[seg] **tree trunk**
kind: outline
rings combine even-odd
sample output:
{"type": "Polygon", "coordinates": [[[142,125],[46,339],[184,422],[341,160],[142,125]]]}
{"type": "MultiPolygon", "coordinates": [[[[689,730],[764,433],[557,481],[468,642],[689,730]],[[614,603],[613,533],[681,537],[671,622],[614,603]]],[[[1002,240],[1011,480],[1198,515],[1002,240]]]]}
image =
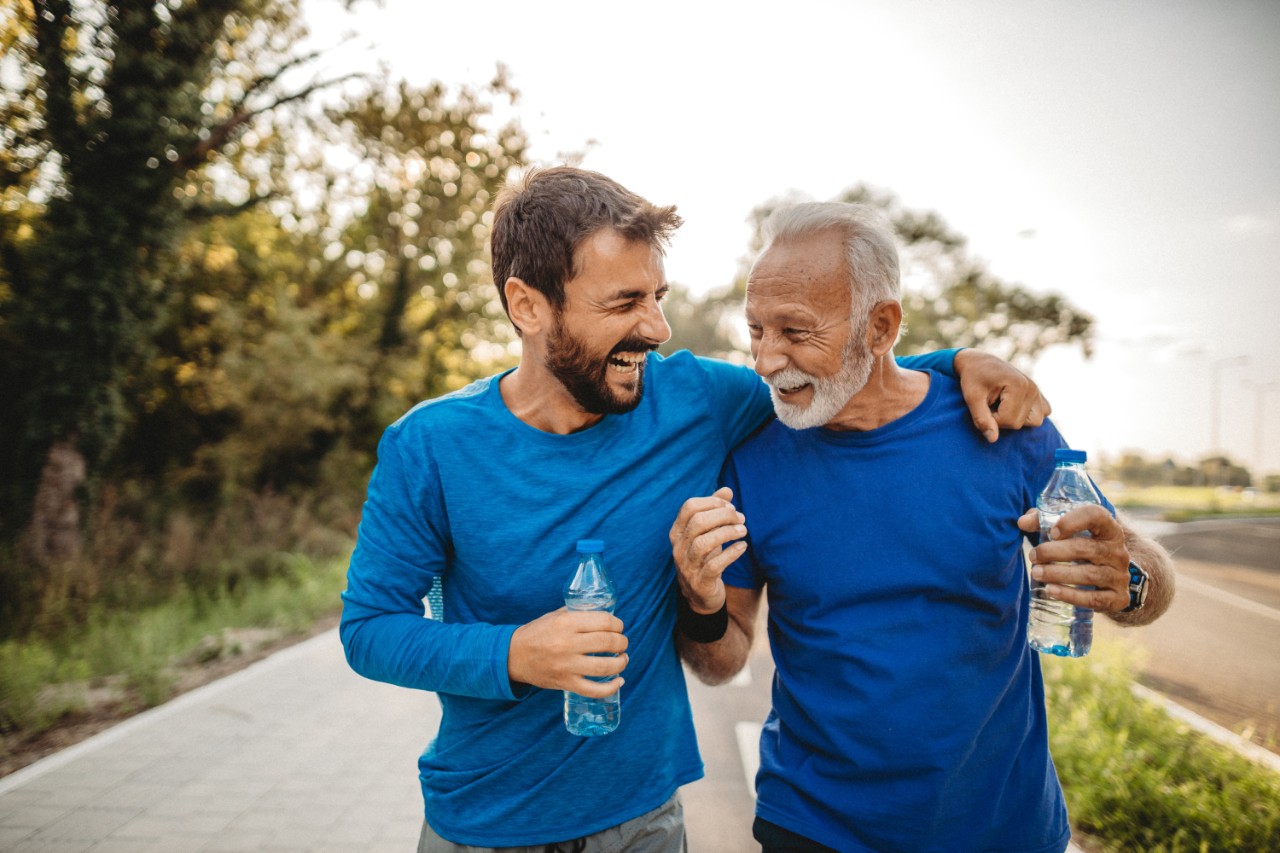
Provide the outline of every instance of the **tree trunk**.
{"type": "Polygon", "coordinates": [[[82,546],[82,534],[80,522],[79,494],[86,477],[86,462],[78,446],[78,438],[73,436],[55,442],[50,448],[41,474],[34,500],[33,512],[27,537],[30,554],[39,565],[50,566],[71,561],[79,557],[82,546]]]}

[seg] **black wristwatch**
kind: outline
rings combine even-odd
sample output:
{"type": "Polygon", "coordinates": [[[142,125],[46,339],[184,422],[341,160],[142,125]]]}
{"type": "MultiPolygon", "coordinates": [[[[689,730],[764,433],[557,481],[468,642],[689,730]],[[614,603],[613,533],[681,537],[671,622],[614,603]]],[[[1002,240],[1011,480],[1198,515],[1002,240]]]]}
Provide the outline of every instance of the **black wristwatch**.
{"type": "Polygon", "coordinates": [[[1130,560],[1129,567],[1130,579],[1128,588],[1130,599],[1129,604],[1122,612],[1133,612],[1139,610],[1145,603],[1149,589],[1149,575],[1136,563],[1130,560]]]}

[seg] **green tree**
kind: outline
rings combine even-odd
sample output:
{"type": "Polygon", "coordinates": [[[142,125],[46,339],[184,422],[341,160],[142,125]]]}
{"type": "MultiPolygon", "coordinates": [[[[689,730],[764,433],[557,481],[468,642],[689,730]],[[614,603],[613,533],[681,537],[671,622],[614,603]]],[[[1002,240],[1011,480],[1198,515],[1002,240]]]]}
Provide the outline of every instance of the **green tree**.
{"type": "MultiPolygon", "coordinates": [[[[976,346],[1026,367],[1050,345],[1077,344],[1087,357],[1092,353],[1093,319],[1059,294],[1039,294],[996,277],[982,260],[969,254],[966,239],[949,227],[937,212],[906,209],[895,195],[860,184],[840,194],[835,200],[876,205],[886,212],[898,236],[903,286],[902,297],[906,326],[896,350],[900,355],[942,348],[976,346]]],[[[741,311],[749,268],[762,249],[761,226],[772,210],[804,199],[796,192],[769,200],[752,211],[754,233],[734,284],[693,302],[688,323],[678,330],[692,343],[710,335],[718,339],[718,345],[732,344],[732,317],[741,311]]]]}
{"type": "Polygon", "coordinates": [[[494,127],[491,114],[499,101],[514,102],[518,96],[501,67],[488,87],[478,92],[464,86],[454,95],[438,82],[419,90],[403,84],[382,88],[330,111],[330,119],[341,135],[336,139],[363,167],[333,186],[327,206],[356,210],[344,228],[327,228],[322,253],[343,285],[334,297],[343,299],[351,330],[376,355],[369,379],[375,408],[369,425],[378,429],[416,401],[451,391],[513,358],[507,348],[515,336],[500,306],[486,253],[494,198],[513,171],[526,165],[527,138],[517,121],[494,127]]]}
{"type": "MultiPolygon", "coordinates": [[[[217,202],[213,175],[236,176],[235,157],[255,129],[268,143],[267,122],[323,85],[317,82],[294,83],[292,75],[312,58],[292,52],[300,33],[296,0],[208,0],[174,3],[19,0],[0,11],[0,115],[3,119],[0,165],[0,311],[0,378],[13,392],[0,425],[3,536],[28,523],[31,554],[43,563],[73,556],[79,544],[78,497],[87,470],[90,483],[116,446],[127,418],[121,390],[142,359],[149,358],[154,328],[166,297],[161,272],[165,254],[189,216],[217,202]]],[[[270,196],[274,188],[259,175],[240,175],[246,207],[270,196]]]]}
{"type": "Polygon", "coordinates": [[[153,479],[168,477],[186,500],[224,500],[245,490],[313,488],[340,466],[362,482],[374,447],[384,426],[418,400],[455,389],[511,358],[506,345],[512,336],[496,300],[485,252],[491,198],[512,169],[523,164],[524,135],[515,123],[489,128],[493,100],[515,96],[501,74],[488,89],[452,93],[439,83],[420,89],[381,82],[333,107],[308,132],[323,140],[323,157],[298,159],[284,167],[292,192],[248,211],[212,216],[190,231],[169,265],[167,313],[148,369],[128,385],[136,417],[120,455],[133,474],[153,479]]]}

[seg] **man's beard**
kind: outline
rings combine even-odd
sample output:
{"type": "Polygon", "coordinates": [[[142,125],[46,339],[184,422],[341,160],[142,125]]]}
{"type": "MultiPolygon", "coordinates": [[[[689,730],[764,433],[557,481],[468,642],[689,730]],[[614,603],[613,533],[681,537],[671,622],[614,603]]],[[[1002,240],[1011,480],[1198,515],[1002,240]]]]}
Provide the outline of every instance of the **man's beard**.
{"type": "MultiPolygon", "coordinates": [[[[593,414],[624,414],[638,407],[643,395],[643,381],[644,361],[637,364],[633,376],[635,390],[632,396],[625,398],[619,397],[609,385],[607,375],[609,368],[608,356],[595,360],[579,340],[566,333],[560,317],[556,317],[548,341],[546,366],[568,391],[583,410],[593,414]]],[[[655,347],[637,338],[628,338],[616,345],[609,354],[647,352],[655,347]]]]}
{"type": "Polygon", "coordinates": [[[786,368],[765,379],[769,386],[775,412],[779,420],[792,429],[801,430],[824,425],[832,420],[856,393],[862,390],[869,379],[874,361],[873,355],[865,342],[866,322],[853,331],[841,354],[841,367],[837,374],[828,378],[817,378],[793,367],[786,368]],[[807,406],[799,406],[782,401],[777,389],[797,387],[807,383],[811,384],[813,389],[811,399],[807,406]]]}

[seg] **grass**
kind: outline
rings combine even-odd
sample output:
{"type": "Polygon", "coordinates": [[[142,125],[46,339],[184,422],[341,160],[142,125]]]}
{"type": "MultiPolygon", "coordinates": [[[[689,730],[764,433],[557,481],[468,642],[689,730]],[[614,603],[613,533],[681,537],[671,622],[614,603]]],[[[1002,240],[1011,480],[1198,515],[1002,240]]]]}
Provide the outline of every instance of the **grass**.
{"type": "Polygon", "coordinates": [[[233,592],[209,593],[186,592],[158,605],[131,612],[93,610],[82,626],[52,639],[35,636],[0,643],[0,742],[11,737],[30,737],[54,726],[70,715],[85,713],[104,696],[135,711],[161,703],[175,694],[181,670],[249,651],[246,645],[306,633],[323,617],[338,611],[346,560],[335,558],[316,563],[296,554],[277,555],[284,570],[267,579],[244,583],[233,592]]]}
{"type": "Polygon", "coordinates": [[[1254,763],[1168,716],[1162,709],[1134,695],[1131,688],[1136,667],[1131,654],[1116,647],[1096,648],[1086,660],[1043,659],[1052,750],[1075,829],[1086,837],[1089,849],[1104,851],[1147,851],[1155,853],[1280,850],[1280,774],[1254,763]]]}
{"type": "Polygon", "coordinates": [[[1147,487],[1126,487],[1107,483],[1106,492],[1118,507],[1132,509],[1159,509],[1163,519],[1169,521],[1184,521],[1202,518],[1229,516],[1280,516],[1280,494],[1252,492],[1224,488],[1208,487],[1155,486],[1147,487]]]}

